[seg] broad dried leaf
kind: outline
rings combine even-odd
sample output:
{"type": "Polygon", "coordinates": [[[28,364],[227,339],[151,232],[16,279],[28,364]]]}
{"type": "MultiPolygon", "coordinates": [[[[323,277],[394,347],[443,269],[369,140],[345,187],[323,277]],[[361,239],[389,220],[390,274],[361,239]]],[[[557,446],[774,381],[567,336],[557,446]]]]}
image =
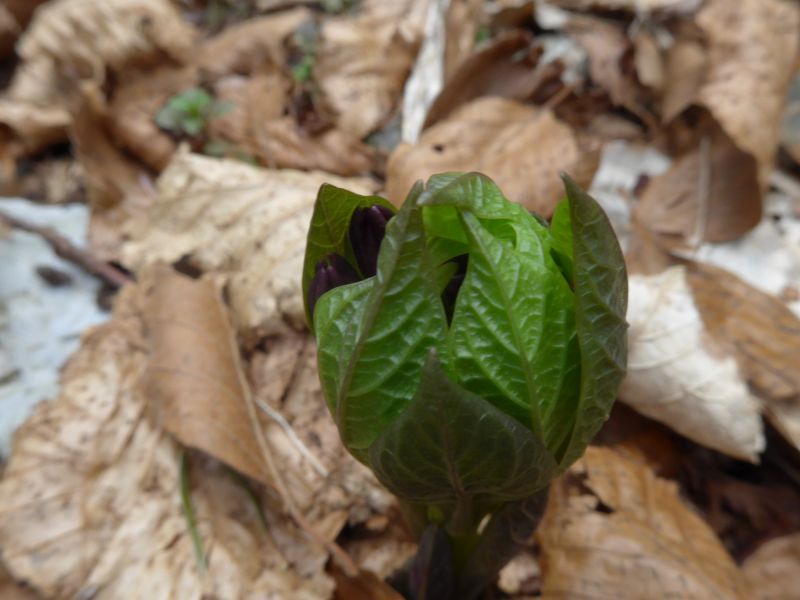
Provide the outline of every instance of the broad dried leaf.
{"type": "Polygon", "coordinates": [[[752,591],[752,600],[792,600],[800,588],[800,532],[768,541],[746,560],[742,566],[743,573],[752,591]]]}
{"type": "Polygon", "coordinates": [[[38,600],[37,596],[26,586],[20,584],[13,580],[4,567],[0,564],[0,597],[4,600],[38,600]]]}
{"type": "Polygon", "coordinates": [[[713,130],[702,139],[699,145],[676,160],[668,171],[650,180],[635,211],[635,220],[660,236],[669,245],[696,247],[702,242],[721,242],[737,239],[760,223],[762,213],[757,164],[751,156],[737,148],[723,131],[714,124],[713,130]]]}
{"type": "Polygon", "coordinates": [[[395,109],[401,96],[406,78],[411,69],[422,34],[426,2],[418,0],[399,0],[392,2],[370,0],[363,3],[358,16],[327,19],[322,25],[314,70],[314,79],[319,86],[323,101],[333,114],[334,121],[339,129],[360,139],[381,126],[395,109]]]}
{"type": "Polygon", "coordinates": [[[428,178],[432,174],[449,171],[479,171],[493,179],[509,198],[540,214],[549,216],[564,192],[558,176],[559,171],[566,171],[584,188],[590,182],[597,164],[597,156],[581,142],[569,126],[559,120],[547,109],[528,106],[508,99],[488,97],[478,99],[461,107],[445,119],[425,131],[417,145],[400,144],[390,157],[387,167],[386,195],[394,203],[399,205],[415,181],[428,178]]]}
{"type": "Polygon", "coordinates": [[[698,101],[707,107],[739,148],[753,156],[759,165],[759,180],[763,188],[766,185],[780,137],[780,126],[785,96],[795,68],[800,42],[797,32],[800,27],[800,5],[782,0],[743,0],[737,3],[726,0],[709,0],[697,14],[696,23],[706,32],[709,51],[709,72],[703,88],[699,92],[698,101]]]}
{"type": "Polygon", "coordinates": [[[681,499],[676,484],[653,475],[646,464],[632,460],[612,449],[589,448],[583,458],[552,488],[548,508],[537,534],[542,550],[542,599],[590,597],[615,598],[622,600],[649,600],[659,598],[746,600],[751,597],[747,584],[733,561],[708,525],[681,499]]]}
{"type": "Polygon", "coordinates": [[[318,171],[264,170],[237,161],[214,159],[179,151],[158,180],[158,197],[150,208],[139,214],[126,225],[128,240],[121,249],[121,261],[136,271],[159,261],[171,263],[181,260],[205,272],[216,272],[221,275],[237,329],[252,339],[265,335],[287,331],[287,324],[302,328],[304,313],[300,284],[306,234],[318,188],[325,182],[367,194],[372,191],[373,183],[366,179],[346,179],[318,171]]]}
{"type": "Polygon", "coordinates": [[[16,436],[14,449],[0,485],[0,537],[4,560],[14,576],[27,581],[45,597],[90,597],[100,600],[122,598],[157,600],[200,597],[204,594],[233,600],[256,597],[294,597],[312,600],[330,595],[334,583],[323,572],[328,553],[308,543],[306,536],[274,509],[263,505],[268,531],[258,517],[258,501],[213,461],[192,458],[191,500],[198,518],[199,531],[209,559],[205,578],[198,571],[186,519],[182,513],[179,492],[179,447],[146,416],[147,398],[138,384],[147,360],[138,289],[126,289],[119,300],[112,320],[88,334],[64,371],[62,392],[55,401],[40,405],[16,436]]]}
{"type": "Polygon", "coordinates": [[[800,449],[800,325],[800,319],[779,299],[756,289],[728,271],[699,263],[691,263],[687,271],[687,280],[707,333],[712,337],[717,347],[736,358],[740,371],[754,389],[766,402],[767,414],[783,434],[800,449]]]}
{"type": "Polygon", "coordinates": [[[157,422],[185,445],[200,449],[256,480],[274,485],[255,434],[253,421],[248,413],[246,396],[251,394],[243,374],[236,342],[218,291],[210,279],[195,281],[166,267],[156,268],[143,311],[150,348],[145,384],[145,390],[155,409],[157,422]]]}
{"type": "Polygon", "coordinates": [[[691,294],[684,267],[676,266],[654,276],[632,276],[630,280],[628,318],[630,324],[628,372],[620,390],[620,398],[639,412],[665,424],[690,439],[735,457],[755,461],[764,444],[759,402],[750,392],[733,356],[721,353],[710,344],[703,322],[691,294]]]}

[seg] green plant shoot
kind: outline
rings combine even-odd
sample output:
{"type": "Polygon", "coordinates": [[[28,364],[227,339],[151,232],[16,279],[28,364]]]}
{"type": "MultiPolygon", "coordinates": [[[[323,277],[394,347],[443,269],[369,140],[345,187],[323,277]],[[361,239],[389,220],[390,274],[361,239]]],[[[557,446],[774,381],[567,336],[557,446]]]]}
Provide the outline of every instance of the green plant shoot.
{"type": "Polygon", "coordinates": [[[324,393],[346,448],[400,499],[421,530],[431,525],[444,531],[453,550],[455,598],[472,598],[502,566],[490,557],[511,555],[486,546],[509,543],[492,523],[479,529],[486,516],[508,519],[508,511],[544,494],[549,482],[580,457],[609,414],[626,367],[627,277],[622,253],[608,219],[598,204],[565,175],[566,197],[557,207],[549,227],[518,204],[510,202],[487,176],[475,173],[433,175],[425,186],[416,183],[398,212],[380,197],[364,197],[326,184],[319,192],[310,230],[303,274],[303,290],[309,322],[317,338],[319,372],[324,393]]]}

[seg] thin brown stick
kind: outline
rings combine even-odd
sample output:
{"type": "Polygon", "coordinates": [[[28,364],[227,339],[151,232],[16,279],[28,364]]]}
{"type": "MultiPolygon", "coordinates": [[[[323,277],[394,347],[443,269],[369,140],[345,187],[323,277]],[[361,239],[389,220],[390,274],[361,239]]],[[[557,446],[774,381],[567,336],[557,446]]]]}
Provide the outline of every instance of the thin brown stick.
{"type": "Polygon", "coordinates": [[[0,221],[7,223],[10,227],[38,235],[51,246],[56,255],[72,263],[116,288],[121,287],[133,281],[131,277],[107,263],[92,255],[87,249],[78,247],[52,228],[36,225],[13,217],[0,211],[0,221]]]}

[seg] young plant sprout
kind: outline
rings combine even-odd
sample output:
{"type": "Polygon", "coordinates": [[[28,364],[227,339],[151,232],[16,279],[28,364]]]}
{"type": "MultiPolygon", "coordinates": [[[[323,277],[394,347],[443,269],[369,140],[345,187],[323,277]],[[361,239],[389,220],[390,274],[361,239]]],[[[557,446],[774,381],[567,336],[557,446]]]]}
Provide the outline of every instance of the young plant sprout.
{"type": "Polygon", "coordinates": [[[410,571],[409,595],[422,598],[474,598],[531,535],[541,515],[549,482],[577,460],[608,416],[626,367],[627,278],[621,249],[606,216],[597,203],[565,175],[566,198],[557,206],[550,226],[506,198],[492,180],[478,173],[445,173],[416,184],[397,213],[383,197],[358,195],[326,184],[320,189],[311,223],[303,273],[303,290],[308,320],[317,339],[319,372],[323,390],[345,446],[399,499],[412,526],[421,536],[420,550],[410,571]]]}

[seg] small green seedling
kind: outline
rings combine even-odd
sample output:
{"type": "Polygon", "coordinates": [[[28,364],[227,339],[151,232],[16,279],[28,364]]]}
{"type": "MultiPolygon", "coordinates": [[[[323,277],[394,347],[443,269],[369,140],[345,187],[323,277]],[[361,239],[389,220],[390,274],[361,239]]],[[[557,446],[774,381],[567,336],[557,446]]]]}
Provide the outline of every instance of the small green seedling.
{"type": "Polygon", "coordinates": [[[215,100],[209,93],[201,88],[191,88],[174,95],[156,115],[155,122],[159,127],[176,135],[183,135],[193,138],[199,137],[205,132],[208,121],[212,118],[225,114],[231,107],[228,103],[215,100]]]}
{"type": "Polygon", "coordinates": [[[565,175],[566,198],[556,209],[550,226],[507,198],[491,180],[482,174],[446,173],[415,185],[398,212],[380,196],[361,196],[326,184],[320,189],[310,227],[303,273],[307,317],[317,339],[319,372],[323,390],[345,446],[399,498],[413,526],[422,536],[420,551],[410,572],[410,590],[413,597],[474,599],[518,549],[518,540],[531,534],[542,512],[548,483],[580,457],[609,414],[626,367],[627,277],[622,253],[608,219],[597,203],[565,175]]]}

